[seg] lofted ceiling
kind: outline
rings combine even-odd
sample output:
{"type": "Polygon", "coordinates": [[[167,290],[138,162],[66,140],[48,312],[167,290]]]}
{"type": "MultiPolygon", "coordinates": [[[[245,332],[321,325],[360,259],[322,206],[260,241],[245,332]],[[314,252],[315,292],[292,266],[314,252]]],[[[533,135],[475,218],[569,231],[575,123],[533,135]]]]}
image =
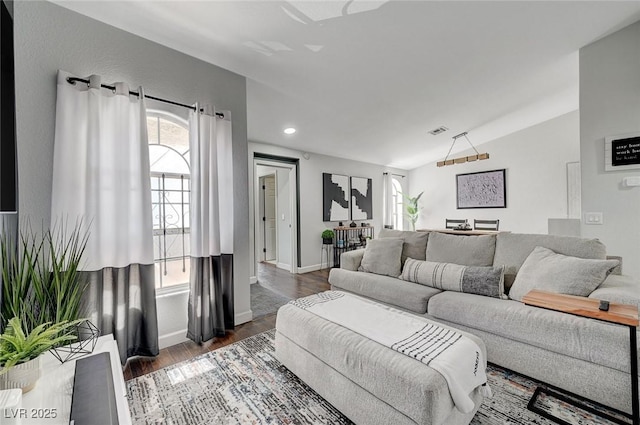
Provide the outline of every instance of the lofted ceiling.
{"type": "Polygon", "coordinates": [[[478,145],[557,116],[578,109],[578,49],[640,19],[640,1],[292,1],[54,1],[59,5],[232,71],[247,77],[248,140],[289,147],[300,151],[337,156],[406,169],[444,158],[453,136],[467,130],[472,143],[478,145]],[[434,137],[427,132],[442,125],[450,130],[434,137]],[[293,135],[284,135],[283,128],[292,126],[299,130],[293,135]]]}

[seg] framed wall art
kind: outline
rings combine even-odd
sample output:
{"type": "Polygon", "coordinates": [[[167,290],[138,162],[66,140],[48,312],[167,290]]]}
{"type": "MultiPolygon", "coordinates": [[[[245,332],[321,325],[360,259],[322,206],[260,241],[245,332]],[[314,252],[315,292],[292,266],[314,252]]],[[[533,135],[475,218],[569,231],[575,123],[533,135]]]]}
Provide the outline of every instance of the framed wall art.
{"type": "Polygon", "coordinates": [[[461,174],[456,175],[457,198],[457,209],[486,208],[506,208],[506,169],[495,170],[480,172],[461,174]]]}
{"type": "Polygon", "coordinates": [[[344,221],[349,220],[349,202],[350,196],[349,177],[344,175],[323,173],[323,221],[344,221]]]}
{"type": "Polygon", "coordinates": [[[373,219],[372,186],[372,178],[351,177],[350,181],[351,185],[351,220],[368,220],[373,219]]]}

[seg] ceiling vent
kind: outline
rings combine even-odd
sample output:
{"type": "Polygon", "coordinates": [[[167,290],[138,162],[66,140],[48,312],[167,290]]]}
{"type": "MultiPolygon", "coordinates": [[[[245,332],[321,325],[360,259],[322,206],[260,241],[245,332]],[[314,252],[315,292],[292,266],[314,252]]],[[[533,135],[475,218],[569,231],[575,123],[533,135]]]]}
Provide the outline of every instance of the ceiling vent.
{"type": "Polygon", "coordinates": [[[444,126],[440,126],[440,127],[434,129],[428,132],[430,133],[430,134],[435,136],[436,135],[440,134],[448,130],[448,128],[444,126]]]}

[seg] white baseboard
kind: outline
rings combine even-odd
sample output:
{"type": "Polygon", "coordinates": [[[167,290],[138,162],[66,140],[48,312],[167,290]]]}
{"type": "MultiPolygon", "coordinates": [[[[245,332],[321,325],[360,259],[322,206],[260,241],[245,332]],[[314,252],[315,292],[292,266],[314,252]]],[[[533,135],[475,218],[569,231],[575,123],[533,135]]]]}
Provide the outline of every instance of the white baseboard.
{"type": "Polygon", "coordinates": [[[237,327],[237,325],[251,321],[253,318],[253,314],[252,310],[249,310],[244,312],[238,313],[235,314],[234,323],[237,327]]]}
{"type": "Polygon", "coordinates": [[[189,340],[186,336],[187,334],[187,329],[182,330],[159,336],[159,348],[162,349],[174,345],[176,345],[189,340]]]}
{"type": "Polygon", "coordinates": [[[287,271],[289,271],[291,270],[291,266],[288,264],[278,262],[276,265],[277,268],[283,269],[287,271]]]}
{"type": "Polygon", "coordinates": [[[258,280],[256,276],[251,276],[250,279],[250,284],[254,284],[258,282],[258,280]]]}
{"type": "MultiPolygon", "coordinates": [[[[190,340],[186,337],[187,333],[187,329],[182,330],[159,336],[159,348],[162,349],[174,345],[189,341],[190,340]]],[[[253,312],[250,310],[245,312],[239,313],[235,315],[235,325],[237,325],[251,321],[253,317],[253,312]]]]}
{"type": "Polygon", "coordinates": [[[303,267],[298,267],[298,274],[301,274],[319,270],[321,269],[321,265],[320,264],[316,264],[316,265],[307,266],[303,267]]]}

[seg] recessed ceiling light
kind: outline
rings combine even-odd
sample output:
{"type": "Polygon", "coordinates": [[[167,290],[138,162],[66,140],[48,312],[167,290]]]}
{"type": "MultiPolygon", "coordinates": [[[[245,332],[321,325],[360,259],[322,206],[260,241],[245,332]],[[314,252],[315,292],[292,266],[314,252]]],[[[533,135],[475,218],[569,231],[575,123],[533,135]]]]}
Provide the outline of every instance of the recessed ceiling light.
{"type": "Polygon", "coordinates": [[[292,127],[289,127],[284,129],[284,133],[288,135],[294,134],[296,131],[296,129],[292,127]]]}

